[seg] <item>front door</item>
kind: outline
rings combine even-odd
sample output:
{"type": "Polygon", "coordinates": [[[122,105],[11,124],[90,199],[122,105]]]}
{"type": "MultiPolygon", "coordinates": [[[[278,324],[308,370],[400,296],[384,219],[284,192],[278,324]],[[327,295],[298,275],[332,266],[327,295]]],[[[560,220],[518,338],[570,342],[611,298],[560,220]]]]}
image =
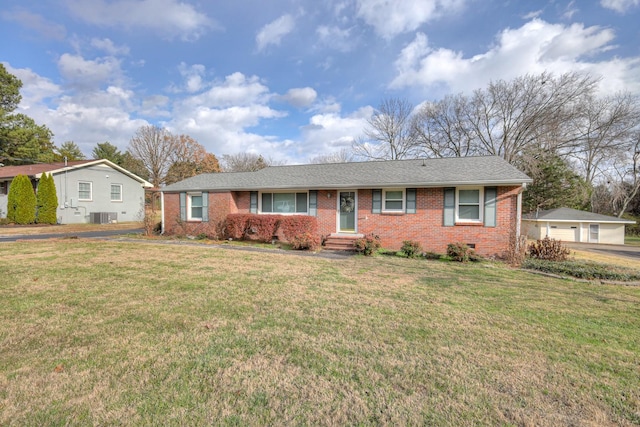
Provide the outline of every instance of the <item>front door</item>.
{"type": "Polygon", "coordinates": [[[356,214],[357,208],[356,201],[356,192],[352,191],[341,191],[338,198],[339,222],[339,232],[347,232],[356,233],[356,214]]]}

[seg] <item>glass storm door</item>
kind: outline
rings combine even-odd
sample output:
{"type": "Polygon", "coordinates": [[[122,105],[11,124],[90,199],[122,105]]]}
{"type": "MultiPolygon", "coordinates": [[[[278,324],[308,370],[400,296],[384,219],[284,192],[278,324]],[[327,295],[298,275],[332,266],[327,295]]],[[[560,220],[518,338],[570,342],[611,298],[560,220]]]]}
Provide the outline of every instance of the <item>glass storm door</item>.
{"type": "Polygon", "coordinates": [[[596,243],[600,242],[599,241],[599,224],[590,224],[589,227],[589,242],[596,243]]]}
{"type": "Polygon", "coordinates": [[[339,205],[339,232],[356,232],[356,192],[340,192],[338,201],[339,205]]]}

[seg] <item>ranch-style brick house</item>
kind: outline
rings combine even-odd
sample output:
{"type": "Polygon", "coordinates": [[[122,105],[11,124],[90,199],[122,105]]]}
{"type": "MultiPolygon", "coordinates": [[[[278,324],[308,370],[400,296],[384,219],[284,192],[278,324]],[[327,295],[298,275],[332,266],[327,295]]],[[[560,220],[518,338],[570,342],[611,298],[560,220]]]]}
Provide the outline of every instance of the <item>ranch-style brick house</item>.
{"type": "Polygon", "coordinates": [[[252,172],[202,174],[165,187],[161,191],[163,233],[218,236],[227,215],[233,213],[308,215],[317,217],[319,233],[325,240],[355,237],[372,233],[379,236],[383,247],[398,250],[405,240],[419,241],[425,251],[444,253],[448,244],[456,242],[467,243],[483,256],[502,255],[508,248],[510,239],[519,234],[522,192],[531,179],[500,157],[473,157],[273,166],[252,172]]]}

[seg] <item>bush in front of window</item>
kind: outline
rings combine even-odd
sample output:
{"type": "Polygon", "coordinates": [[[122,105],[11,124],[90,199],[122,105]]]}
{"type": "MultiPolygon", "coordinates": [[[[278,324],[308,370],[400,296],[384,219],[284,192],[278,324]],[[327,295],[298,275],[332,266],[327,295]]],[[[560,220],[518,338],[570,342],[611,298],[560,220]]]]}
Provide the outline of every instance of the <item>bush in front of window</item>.
{"type": "Polygon", "coordinates": [[[296,215],[294,216],[286,216],[281,218],[280,225],[280,230],[287,241],[290,241],[296,237],[307,233],[317,235],[318,226],[317,225],[317,218],[312,216],[300,215],[296,215]]]}
{"type": "Polygon", "coordinates": [[[271,242],[273,237],[276,233],[282,216],[276,215],[240,214],[230,214],[226,216],[225,225],[225,234],[227,238],[238,240],[253,240],[267,243],[271,242]]]}
{"type": "Polygon", "coordinates": [[[240,213],[236,214],[227,214],[225,221],[225,235],[227,239],[241,240],[245,238],[246,233],[250,214],[245,214],[240,213]]]}
{"type": "Polygon", "coordinates": [[[271,242],[276,233],[282,218],[278,215],[265,215],[249,214],[247,225],[245,239],[256,240],[266,243],[271,242]]]}
{"type": "Polygon", "coordinates": [[[370,256],[374,254],[381,246],[380,237],[372,233],[366,236],[355,240],[354,245],[357,252],[366,256],[370,256]]]}
{"type": "Polygon", "coordinates": [[[416,241],[404,240],[400,251],[409,258],[416,258],[422,254],[422,247],[420,243],[416,241]]]}

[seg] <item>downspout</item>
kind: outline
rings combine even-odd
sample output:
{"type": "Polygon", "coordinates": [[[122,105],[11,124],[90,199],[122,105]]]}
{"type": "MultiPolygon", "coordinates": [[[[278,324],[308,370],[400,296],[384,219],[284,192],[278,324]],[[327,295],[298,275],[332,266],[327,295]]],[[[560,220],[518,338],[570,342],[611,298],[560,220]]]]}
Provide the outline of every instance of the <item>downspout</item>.
{"type": "Polygon", "coordinates": [[[161,235],[164,235],[165,231],[165,227],[164,208],[164,192],[161,191],[160,193],[161,197],[160,202],[161,200],[161,235]]]}
{"type": "Polygon", "coordinates": [[[522,196],[523,192],[526,187],[524,183],[517,195],[517,201],[516,234],[516,249],[520,251],[521,238],[520,240],[521,230],[522,204],[522,196]]]}

